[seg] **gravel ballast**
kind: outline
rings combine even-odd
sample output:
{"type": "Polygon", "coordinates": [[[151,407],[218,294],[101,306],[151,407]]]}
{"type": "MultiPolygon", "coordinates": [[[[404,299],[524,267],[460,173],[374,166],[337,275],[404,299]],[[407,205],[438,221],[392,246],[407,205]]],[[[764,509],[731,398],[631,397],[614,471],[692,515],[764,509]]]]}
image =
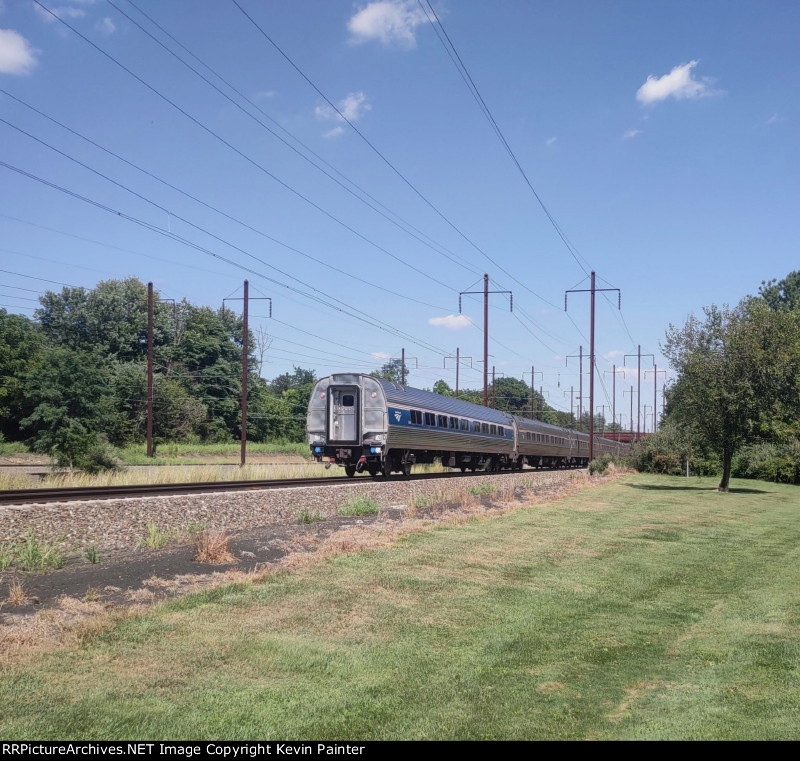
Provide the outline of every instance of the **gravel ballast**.
{"type": "Polygon", "coordinates": [[[434,496],[445,499],[471,487],[493,484],[498,490],[524,488],[531,497],[573,480],[587,478],[586,471],[569,470],[544,472],[531,471],[500,473],[495,475],[467,476],[444,480],[394,480],[386,482],[361,479],[339,486],[254,490],[183,496],[148,497],[61,503],[44,503],[0,508],[0,543],[17,543],[31,530],[38,539],[57,544],[67,552],[93,546],[106,552],[127,551],[140,546],[149,524],[155,523],[161,531],[180,532],[192,524],[238,532],[269,525],[297,523],[299,511],[317,512],[328,517],[337,515],[340,507],[356,496],[370,496],[383,508],[411,505],[417,497],[434,496]]]}

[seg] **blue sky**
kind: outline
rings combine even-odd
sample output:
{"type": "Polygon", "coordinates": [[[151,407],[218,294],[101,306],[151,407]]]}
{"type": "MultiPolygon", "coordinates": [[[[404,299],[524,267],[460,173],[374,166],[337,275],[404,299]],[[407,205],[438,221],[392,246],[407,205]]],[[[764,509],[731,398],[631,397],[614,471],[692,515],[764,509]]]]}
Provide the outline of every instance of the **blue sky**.
{"type": "MultiPolygon", "coordinates": [[[[458,291],[479,289],[483,271],[490,273],[494,290],[514,290],[514,314],[500,295],[492,298],[490,353],[498,371],[518,377],[533,364],[552,405],[569,410],[568,387],[578,385],[577,366],[563,357],[588,349],[588,297],[575,294],[563,313],[564,290],[589,287],[584,272],[554,230],[460,78],[417,0],[237,2],[436,210],[432,209],[364,142],[229,0],[41,0],[0,0],[0,88],[148,172],[250,227],[218,214],[59,127],[3,93],[0,98],[0,160],[151,226],[151,230],[0,166],[0,268],[32,277],[0,273],[0,303],[27,315],[47,280],[90,287],[102,279],[132,275],[154,282],[164,295],[217,305],[248,277],[256,294],[274,297],[274,321],[255,318],[275,336],[264,373],[268,378],[299,364],[325,374],[338,370],[368,370],[407,348],[413,385],[429,386],[440,376],[453,383],[453,370],[441,371],[444,355],[482,356],[481,304],[467,299],[458,318],[458,291]],[[299,152],[368,193],[399,226],[390,223],[299,156],[299,152]],[[152,40],[125,13],[182,56],[240,105],[226,99],[152,40]],[[23,130],[139,194],[140,198],[17,131],[23,130]],[[311,296],[339,299],[339,310],[285,288],[286,283],[311,296]],[[353,317],[353,307],[395,332],[380,329],[353,317]],[[107,57],[40,7],[46,7],[111,57],[107,57]],[[189,49],[224,82],[187,55],[177,43],[189,49]],[[177,236],[229,261],[204,253],[171,236],[177,236]],[[287,148],[258,119],[297,149],[287,148]],[[140,10],[175,38],[165,37],[140,10]]],[[[640,345],[666,367],[658,348],[666,327],[709,303],[734,303],[766,280],[798,268],[798,98],[800,6],[791,2],[481,2],[446,0],[432,5],[526,174],[585,265],[622,292],[622,314],[599,298],[597,332],[598,373],[640,345]]],[[[636,381],[630,372],[617,383],[617,412],[629,409],[620,391],[636,381]]],[[[478,364],[462,373],[462,385],[479,386],[478,364]]],[[[599,387],[596,404],[609,403],[599,387]]]]}

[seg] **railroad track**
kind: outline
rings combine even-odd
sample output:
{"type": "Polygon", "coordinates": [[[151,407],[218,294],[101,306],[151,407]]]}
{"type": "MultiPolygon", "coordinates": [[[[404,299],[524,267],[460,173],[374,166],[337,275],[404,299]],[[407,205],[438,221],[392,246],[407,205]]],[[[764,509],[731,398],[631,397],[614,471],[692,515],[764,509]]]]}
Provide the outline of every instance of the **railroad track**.
{"type": "MultiPolygon", "coordinates": [[[[24,504],[106,499],[118,499],[136,497],[212,493],[216,492],[331,486],[364,483],[382,483],[396,481],[448,479],[453,478],[497,475],[524,472],[511,470],[498,472],[480,471],[467,473],[450,472],[405,476],[399,475],[375,479],[368,477],[335,477],[234,481],[194,482],[167,484],[150,484],[122,486],[52,488],[24,489],[0,491],[0,506],[24,504]]],[[[543,468],[527,471],[531,473],[552,471],[556,468],[543,468]]]]}

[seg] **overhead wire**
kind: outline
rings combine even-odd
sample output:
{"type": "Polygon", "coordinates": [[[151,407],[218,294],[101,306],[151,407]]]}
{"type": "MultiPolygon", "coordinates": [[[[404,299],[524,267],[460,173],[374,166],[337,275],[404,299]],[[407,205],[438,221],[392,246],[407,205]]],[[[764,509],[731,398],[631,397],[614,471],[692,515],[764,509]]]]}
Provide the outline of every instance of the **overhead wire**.
{"type": "Polygon", "coordinates": [[[294,195],[377,250],[435,283],[452,291],[452,287],[411,264],[404,258],[395,254],[369,238],[294,188],[257,161],[242,151],[147,82],[47,7],[38,0],[33,0],[33,2],[107,58],[207,133],[294,195]]]}

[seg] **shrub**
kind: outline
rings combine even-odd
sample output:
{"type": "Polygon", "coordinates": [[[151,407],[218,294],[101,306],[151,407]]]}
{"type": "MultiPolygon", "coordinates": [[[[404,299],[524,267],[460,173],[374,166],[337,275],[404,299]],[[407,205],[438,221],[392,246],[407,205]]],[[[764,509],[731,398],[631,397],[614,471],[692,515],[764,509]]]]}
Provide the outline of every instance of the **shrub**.
{"type": "Polygon", "coordinates": [[[96,547],[93,545],[85,549],[84,555],[86,559],[89,563],[94,564],[98,563],[100,559],[100,554],[96,547]]]}
{"type": "Polygon", "coordinates": [[[737,453],[732,465],[732,474],[736,477],[757,479],[781,483],[800,484],[800,442],[792,441],[778,444],[774,443],[762,443],[743,448],[737,453]]]}
{"type": "Polygon", "coordinates": [[[361,516],[377,514],[379,510],[378,504],[372,497],[353,497],[343,506],[339,509],[339,513],[343,516],[361,516]]]}
{"type": "Polygon", "coordinates": [[[600,475],[604,474],[608,471],[609,467],[614,461],[614,456],[610,454],[604,454],[595,458],[589,463],[588,470],[591,475],[600,475]]]}

